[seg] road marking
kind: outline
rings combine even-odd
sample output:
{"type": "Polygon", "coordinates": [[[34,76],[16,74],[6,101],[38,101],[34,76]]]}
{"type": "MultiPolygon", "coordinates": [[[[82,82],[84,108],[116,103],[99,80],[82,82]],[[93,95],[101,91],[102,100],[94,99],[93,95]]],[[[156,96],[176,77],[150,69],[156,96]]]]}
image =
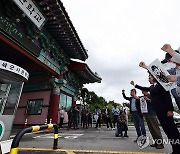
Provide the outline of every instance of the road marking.
{"type": "Polygon", "coordinates": [[[68,151],[64,151],[68,154],[76,154],[74,152],[69,150],[70,151],[66,150],[68,151]]]}
{"type": "Polygon", "coordinates": [[[67,137],[63,137],[66,139],[75,139],[79,136],[65,136],[67,137]]]}
{"type": "Polygon", "coordinates": [[[136,152],[120,151],[116,151],[100,150],[77,150],[73,149],[75,150],[71,149],[56,149],[56,150],[45,148],[19,148],[20,151],[44,151],[59,152],[66,152],[68,154],[75,154],[75,152],[79,152],[90,153],[99,153],[114,154],[164,154],[166,153],[152,152],[136,152]]]}
{"type": "MultiPolygon", "coordinates": [[[[63,137],[67,139],[75,139],[79,137],[80,136],[85,135],[83,134],[65,134],[59,133],[58,135],[60,136],[57,138],[63,137]]],[[[34,139],[39,138],[54,138],[53,134],[52,133],[50,134],[46,134],[33,137],[34,139]]]]}
{"type": "MultiPolygon", "coordinates": [[[[24,136],[28,135],[35,134],[43,132],[44,131],[40,131],[36,132],[33,132],[24,134],[24,136]]],[[[13,138],[17,135],[11,135],[10,138],[13,138]]]]}
{"type": "MultiPolygon", "coordinates": [[[[57,137],[61,138],[59,137],[67,136],[63,138],[67,138],[70,139],[71,137],[71,140],[73,135],[74,137],[74,139],[78,137],[79,136],[85,135],[83,134],[69,134],[63,133],[65,134],[60,133],[58,134],[59,136],[57,137]]],[[[53,133],[49,133],[51,134],[45,134],[33,137],[34,139],[39,138],[54,138],[53,133]]],[[[24,135],[29,135],[34,134],[39,132],[35,132],[33,133],[27,133],[23,135],[26,136],[24,135]]],[[[11,135],[10,137],[11,139],[15,137],[17,135],[11,135]]]]}

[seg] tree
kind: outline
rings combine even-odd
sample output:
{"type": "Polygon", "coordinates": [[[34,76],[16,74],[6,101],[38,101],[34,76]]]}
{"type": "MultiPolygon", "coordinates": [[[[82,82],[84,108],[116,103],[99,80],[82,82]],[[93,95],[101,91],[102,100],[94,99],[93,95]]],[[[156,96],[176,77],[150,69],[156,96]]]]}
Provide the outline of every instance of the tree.
{"type": "Polygon", "coordinates": [[[109,101],[108,104],[108,108],[112,110],[113,106],[114,108],[115,103],[120,110],[121,106],[121,105],[117,103],[113,100],[114,101],[109,101]]]}
{"type": "Polygon", "coordinates": [[[114,100],[112,101],[107,102],[104,97],[100,96],[98,96],[95,92],[91,91],[87,91],[89,90],[86,88],[82,88],[81,91],[80,95],[82,99],[83,103],[83,105],[85,105],[85,101],[89,106],[89,109],[93,112],[94,112],[96,107],[98,107],[102,110],[106,108],[104,107],[108,106],[109,109],[112,109],[114,106],[114,104],[117,104],[118,108],[122,107],[119,105],[121,104],[116,103],[114,100]]]}
{"type": "Polygon", "coordinates": [[[82,102],[83,100],[83,105],[85,105],[86,100],[90,99],[89,98],[89,92],[87,88],[82,88],[81,92],[82,102]]]}

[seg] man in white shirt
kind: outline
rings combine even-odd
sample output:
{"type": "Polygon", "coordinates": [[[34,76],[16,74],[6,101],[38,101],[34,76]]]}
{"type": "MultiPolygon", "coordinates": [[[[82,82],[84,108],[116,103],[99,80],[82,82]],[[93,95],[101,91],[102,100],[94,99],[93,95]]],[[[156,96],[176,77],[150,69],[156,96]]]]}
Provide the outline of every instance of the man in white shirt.
{"type": "Polygon", "coordinates": [[[64,117],[65,111],[63,105],[59,111],[60,120],[59,127],[60,128],[62,128],[64,117]]]}
{"type": "Polygon", "coordinates": [[[119,109],[118,109],[116,104],[114,104],[114,108],[112,109],[113,119],[114,129],[115,127],[116,122],[117,124],[118,117],[120,113],[119,109]]]}
{"type": "Polygon", "coordinates": [[[100,129],[101,127],[101,111],[99,107],[96,107],[95,111],[96,123],[96,127],[94,127],[100,129]],[[99,127],[98,128],[98,126],[99,126],[99,127]]]}

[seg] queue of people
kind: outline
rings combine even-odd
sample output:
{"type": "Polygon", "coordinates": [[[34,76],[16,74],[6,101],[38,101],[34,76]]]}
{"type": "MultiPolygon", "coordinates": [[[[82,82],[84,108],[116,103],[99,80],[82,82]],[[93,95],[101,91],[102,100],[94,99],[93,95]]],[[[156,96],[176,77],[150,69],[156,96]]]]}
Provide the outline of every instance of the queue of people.
{"type": "MultiPolygon", "coordinates": [[[[79,129],[78,125],[80,124],[82,128],[84,128],[88,129],[88,127],[92,127],[93,126],[93,122],[95,122],[95,128],[100,129],[101,129],[102,121],[105,123],[108,130],[113,130],[120,128],[120,121],[122,112],[124,113],[126,120],[125,120],[127,127],[128,125],[128,116],[129,108],[124,104],[121,109],[117,107],[117,104],[114,104],[114,106],[112,110],[107,107],[109,106],[106,106],[101,112],[101,109],[97,106],[95,109],[94,113],[91,112],[87,107],[88,106],[83,106],[83,107],[80,111],[79,108],[76,106],[72,107],[71,109],[67,111],[68,119],[68,129],[74,128],[75,129],[79,129]]],[[[59,111],[59,128],[63,128],[63,123],[65,115],[65,111],[66,112],[63,105],[59,111]]],[[[127,131],[124,136],[128,137],[127,136],[127,131]]],[[[115,130],[117,131],[119,130],[115,130]]],[[[117,134],[116,136],[118,136],[117,134]]]]}

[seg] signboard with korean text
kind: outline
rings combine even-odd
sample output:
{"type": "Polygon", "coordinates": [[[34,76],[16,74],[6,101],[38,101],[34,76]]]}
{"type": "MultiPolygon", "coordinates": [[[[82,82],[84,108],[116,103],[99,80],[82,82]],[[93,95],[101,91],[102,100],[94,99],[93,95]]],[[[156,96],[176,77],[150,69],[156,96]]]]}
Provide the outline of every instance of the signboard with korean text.
{"type": "Polygon", "coordinates": [[[5,70],[16,74],[22,77],[27,81],[29,77],[29,73],[24,69],[14,64],[1,60],[0,61],[0,70],[5,70]]]}
{"type": "Polygon", "coordinates": [[[25,34],[18,30],[15,25],[8,20],[7,21],[6,17],[0,15],[0,37],[2,32],[3,35],[2,36],[4,35],[9,38],[14,42],[19,44],[29,52],[29,53],[34,55],[38,57],[40,53],[41,49],[36,45],[29,39],[25,36],[25,34]]]}
{"type": "Polygon", "coordinates": [[[147,104],[146,99],[145,101],[144,97],[140,97],[140,108],[142,113],[148,113],[147,104]]]}
{"type": "Polygon", "coordinates": [[[40,30],[41,28],[44,24],[46,21],[46,19],[39,10],[34,3],[30,0],[13,0],[18,6],[29,18],[40,30]]]}
{"type": "Polygon", "coordinates": [[[153,61],[147,68],[154,77],[163,87],[166,91],[168,91],[175,88],[176,86],[175,82],[169,82],[166,76],[170,74],[168,72],[165,68],[160,62],[157,58],[156,60],[153,61]]]}

